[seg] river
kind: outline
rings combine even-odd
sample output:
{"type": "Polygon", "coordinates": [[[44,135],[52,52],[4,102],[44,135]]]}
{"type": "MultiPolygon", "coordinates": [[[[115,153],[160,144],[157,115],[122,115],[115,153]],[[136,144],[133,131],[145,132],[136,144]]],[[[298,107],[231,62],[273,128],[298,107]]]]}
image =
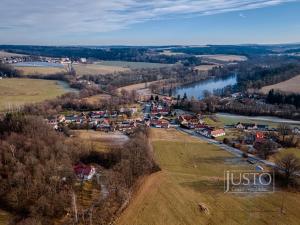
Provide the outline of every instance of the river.
{"type": "Polygon", "coordinates": [[[181,86],[175,89],[173,93],[174,96],[180,95],[182,97],[186,92],[187,97],[189,98],[194,97],[199,100],[203,98],[204,96],[204,91],[208,91],[212,93],[213,91],[217,89],[221,89],[229,85],[235,85],[237,82],[237,76],[235,75],[231,75],[233,76],[228,76],[224,78],[213,78],[202,81],[197,82],[190,84],[181,86]]]}

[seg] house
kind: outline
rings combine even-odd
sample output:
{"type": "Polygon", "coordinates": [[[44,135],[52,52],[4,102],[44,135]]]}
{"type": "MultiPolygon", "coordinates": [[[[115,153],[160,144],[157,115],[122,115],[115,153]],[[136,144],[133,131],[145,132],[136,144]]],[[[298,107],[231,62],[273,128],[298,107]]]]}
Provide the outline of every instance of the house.
{"type": "Polygon", "coordinates": [[[222,129],[214,129],[207,127],[205,128],[201,128],[196,131],[198,133],[206,137],[211,138],[215,138],[220,137],[226,135],[225,131],[222,129]]]}
{"type": "Polygon", "coordinates": [[[257,129],[257,125],[253,123],[244,123],[238,122],[240,123],[237,123],[235,127],[238,129],[251,130],[255,130],[257,129]]]}
{"type": "Polygon", "coordinates": [[[111,130],[111,128],[110,121],[107,119],[100,119],[102,120],[98,122],[100,123],[96,126],[96,130],[99,131],[105,131],[107,132],[111,130]]]}
{"type": "Polygon", "coordinates": [[[119,122],[117,125],[117,129],[121,131],[125,131],[134,129],[136,127],[136,123],[135,121],[125,120],[126,121],[119,122]]]}
{"type": "Polygon", "coordinates": [[[196,132],[206,137],[211,138],[211,129],[207,128],[202,128],[197,130],[196,131],[196,132]]]}
{"type": "Polygon", "coordinates": [[[150,124],[152,127],[159,128],[169,128],[170,126],[170,125],[169,121],[168,121],[164,119],[160,119],[158,120],[151,120],[150,124]]]}
{"type": "Polygon", "coordinates": [[[300,132],[300,128],[296,127],[294,127],[292,131],[293,133],[294,134],[298,134],[299,136],[300,132]]]}
{"type": "Polygon", "coordinates": [[[77,121],[77,115],[69,115],[65,116],[65,123],[72,123],[77,121]]]}
{"type": "Polygon", "coordinates": [[[73,169],[74,169],[74,172],[78,178],[78,179],[85,180],[91,180],[94,175],[95,175],[96,171],[94,167],[89,165],[85,165],[81,163],[80,163],[76,165],[75,165],[73,169]]]}
{"type": "Polygon", "coordinates": [[[222,129],[219,129],[211,131],[211,135],[213,138],[222,137],[220,136],[225,136],[226,134],[224,130],[222,129]]]}
{"type": "Polygon", "coordinates": [[[262,131],[266,131],[270,128],[268,127],[270,126],[262,124],[258,124],[257,127],[257,129],[262,131]]]}
{"type": "Polygon", "coordinates": [[[193,129],[198,128],[200,127],[201,129],[201,124],[202,126],[203,122],[198,116],[194,115],[184,114],[186,115],[180,115],[178,118],[179,122],[181,127],[188,129],[193,129]]]}
{"type": "Polygon", "coordinates": [[[49,125],[53,125],[53,126],[57,124],[57,118],[55,116],[51,116],[47,118],[47,122],[49,125]]]}

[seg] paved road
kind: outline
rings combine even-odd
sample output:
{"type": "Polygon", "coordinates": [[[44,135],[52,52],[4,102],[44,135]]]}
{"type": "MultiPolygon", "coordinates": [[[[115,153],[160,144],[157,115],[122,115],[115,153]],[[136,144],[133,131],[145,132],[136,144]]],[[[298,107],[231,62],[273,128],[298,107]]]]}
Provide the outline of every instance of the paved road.
{"type": "MultiPolygon", "coordinates": [[[[208,138],[196,133],[195,131],[181,128],[177,128],[177,129],[195,137],[207,142],[215,145],[222,149],[223,149],[232,154],[238,157],[243,157],[243,152],[240,150],[236,148],[231,147],[213,139],[208,138]]],[[[275,163],[265,160],[263,160],[258,157],[251,154],[248,154],[248,159],[250,159],[254,161],[254,162],[258,162],[270,167],[275,168],[277,167],[275,163]]]]}

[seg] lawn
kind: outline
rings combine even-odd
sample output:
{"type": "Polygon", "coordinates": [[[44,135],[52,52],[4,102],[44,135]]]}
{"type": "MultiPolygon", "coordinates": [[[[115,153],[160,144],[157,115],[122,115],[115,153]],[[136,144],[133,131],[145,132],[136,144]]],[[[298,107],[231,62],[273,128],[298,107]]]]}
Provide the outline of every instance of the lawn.
{"type": "Polygon", "coordinates": [[[300,216],[299,212],[300,202],[300,194],[296,193],[279,191],[275,193],[265,194],[225,194],[223,190],[223,178],[224,170],[251,169],[250,165],[242,162],[234,164],[235,158],[228,153],[212,145],[207,144],[190,137],[181,139],[183,134],[173,130],[159,130],[160,134],[156,135],[156,130],[152,130],[154,139],[152,141],[156,158],[162,169],[160,173],[153,174],[146,179],[134,198],[132,202],[117,222],[118,225],[195,225],[199,224],[232,225],[255,224],[290,225],[299,224],[300,216]],[[198,206],[199,202],[204,205],[210,210],[208,214],[201,212],[198,206]],[[281,213],[281,206],[283,202],[285,214],[281,213]],[[171,135],[167,134],[171,131],[171,135]],[[162,135],[162,139],[158,138],[162,135]]]}
{"type": "Polygon", "coordinates": [[[6,110],[10,107],[16,107],[28,103],[40,102],[45,100],[54,98],[66,92],[64,88],[55,81],[44,80],[32,79],[2,79],[0,82],[0,111],[6,110]]]}

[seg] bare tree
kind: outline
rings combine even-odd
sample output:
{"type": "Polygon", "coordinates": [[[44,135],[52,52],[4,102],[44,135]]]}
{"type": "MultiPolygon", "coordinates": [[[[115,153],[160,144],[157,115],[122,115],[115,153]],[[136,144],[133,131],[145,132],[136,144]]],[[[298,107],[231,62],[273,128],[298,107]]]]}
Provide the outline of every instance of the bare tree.
{"type": "Polygon", "coordinates": [[[279,123],[278,130],[279,133],[282,137],[283,144],[285,141],[285,137],[292,133],[292,129],[291,128],[288,124],[282,123],[280,125],[279,123]]]}
{"type": "Polygon", "coordinates": [[[279,173],[283,172],[284,173],[284,177],[286,184],[289,184],[294,177],[299,173],[300,173],[300,159],[298,158],[293,154],[287,154],[283,156],[276,160],[276,163],[279,169],[279,173]]]}

